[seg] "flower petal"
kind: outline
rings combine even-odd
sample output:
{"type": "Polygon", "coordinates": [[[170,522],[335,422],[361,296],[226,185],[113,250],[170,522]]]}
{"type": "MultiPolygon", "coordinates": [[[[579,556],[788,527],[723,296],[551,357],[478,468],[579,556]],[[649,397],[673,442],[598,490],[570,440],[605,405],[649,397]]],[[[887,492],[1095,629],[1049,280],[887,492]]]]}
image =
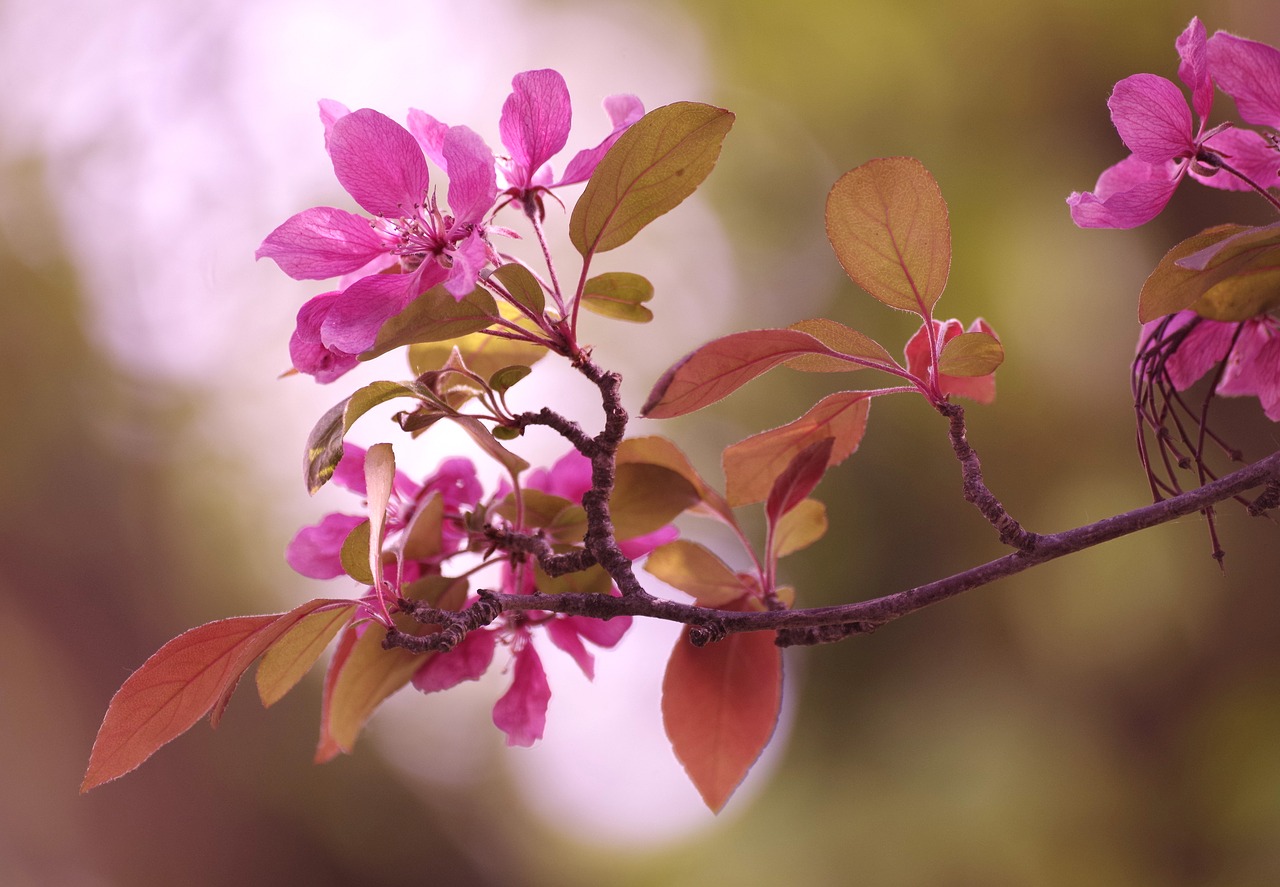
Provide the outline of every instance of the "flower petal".
{"type": "Polygon", "coordinates": [[[321,121],[324,128],[324,138],[326,150],[328,150],[332,128],[335,122],[350,113],[349,107],[335,100],[323,99],[318,102],[321,121]]]}
{"type": "Polygon", "coordinates": [[[370,109],[360,109],[337,120],[332,127],[328,145],[337,179],[362,208],[375,215],[394,218],[414,215],[414,207],[423,204],[429,185],[429,176],[423,152],[415,138],[403,127],[387,116],[370,109]]]}
{"type": "Polygon", "coordinates": [[[493,710],[493,721],[497,727],[507,734],[507,745],[512,746],[530,746],[542,737],[545,730],[546,712],[551,695],[551,691],[540,658],[526,637],[526,642],[514,655],[514,680],[510,688],[496,703],[493,710]]]}
{"type": "MultiPolygon", "coordinates": [[[[1207,139],[1205,145],[1215,153],[1219,154],[1234,168],[1264,188],[1280,185],[1280,154],[1265,137],[1253,130],[1229,128],[1207,139]]],[[[1245,191],[1252,190],[1252,186],[1227,171],[1219,170],[1210,175],[1204,175],[1191,168],[1191,175],[1203,184],[1223,190],[1245,191]]]]}
{"type": "Polygon", "coordinates": [[[1123,141],[1133,154],[1148,163],[1157,164],[1176,158],[1194,154],[1191,111],[1181,90],[1166,78],[1151,74],[1136,74],[1119,81],[1114,88],[1108,104],[1113,122],[1123,141]]]}
{"type": "Polygon", "coordinates": [[[563,148],[567,140],[571,124],[570,97],[563,77],[552,69],[543,69],[518,73],[512,80],[513,90],[504,103],[500,123],[501,140],[511,154],[513,176],[518,180],[510,182],[516,188],[526,188],[542,165],[563,148]]]}
{"type": "Polygon", "coordinates": [[[545,624],[548,637],[554,645],[571,656],[589,680],[594,680],[594,657],[586,648],[575,626],[569,622],[567,618],[556,618],[545,624]]]}
{"type": "Polygon", "coordinates": [[[430,657],[415,673],[412,679],[413,686],[420,691],[426,693],[449,689],[465,681],[480,679],[488,669],[494,656],[497,634],[493,631],[481,629],[470,632],[456,647],[446,653],[438,653],[430,657]]]}
{"type": "Polygon", "coordinates": [[[1185,170],[1185,166],[1170,162],[1156,165],[1149,164],[1132,155],[1103,172],[1093,192],[1073,192],[1067,199],[1073,221],[1081,228],[1131,228],[1139,226],[1156,217],[1169,202],[1185,170]]]}
{"type": "Polygon", "coordinates": [[[557,185],[566,185],[575,183],[588,179],[604,155],[627,129],[644,115],[644,105],[636,96],[628,94],[618,94],[605,99],[604,106],[613,124],[612,132],[596,147],[580,151],[570,161],[557,185]]]}
{"type": "Polygon", "coordinates": [[[289,277],[299,280],[322,280],[358,270],[388,252],[388,244],[371,226],[368,219],[343,210],[330,207],[315,207],[293,215],[269,234],[255,253],[255,258],[272,258],[289,277]]]}
{"type": "Polygon", "coordinates": [[[478,223],[492,206],[497,194],[495,160],[491,151],[479,135],[465,126],[451,127],[443,138],[441,151],[449,172],[448,201],[449,207],[458,225],[470,225],[478,223]]]}
{"type": "Polygon", "coordinates": [[[1211,112],[1213,96],[1213,83],[1210,77],[1206,44],[1206,30],[1198,18],[1194,16],[1186,29],[1177,39],[1175,44],[1181,60],[1178,70],[1178,76],[1193,93],[1193,108],[1202,121],[1208,118],[1211,112]]]}
{"type": "Polygon", "coordinates": [[[450,127],[428,114],[416,109],[410,109],[407,120],[408,128],[417,141],[424,154],[442,170],[448,172],[447,163],[442,153],[443,140],[450,127]]]}
{"type": "Polygon", "coordinates": [[[345,571],[341,562],[342,545],[353,528],[363,522],[364,517],[331,512],[317,524],[300,529],[286,548],[285,558],[290,567],[303,576],[316,579],[329,579],[344,575],[345,571]]]}
{"type": "Polygon", "coordinates": [[[429,270],[442,277],[444,271],[431,262],[412,274],[382,274],[366,277],[348,287],[334,302],[321,326],[321,340],[326,347],[352,354],[360,354],[372,346],[383,323],[401,310],[424,289],[435,283],[420,285],[425,271],[429,270]]]}
{"type": "Polygon", "coordinates": [[[1253,124],[1280,128],[1280,51],[1269,45],[1238,37],[1219,30],[1207,43],[1209,69],[1218,86],[1234,99],[1240,117],[1253,124]]]}
{"type": "Polygon", "coordinates": [[[326,348],[321,339],[321,326],[331,306],[342,293],[335,291],[317,296],[305,303],[298,313],[296,328],[290,339],[289,352],[294,368],[315,378],[317,382],[328,383],[340,377],[359,363],[357,356],[326,348]]]}

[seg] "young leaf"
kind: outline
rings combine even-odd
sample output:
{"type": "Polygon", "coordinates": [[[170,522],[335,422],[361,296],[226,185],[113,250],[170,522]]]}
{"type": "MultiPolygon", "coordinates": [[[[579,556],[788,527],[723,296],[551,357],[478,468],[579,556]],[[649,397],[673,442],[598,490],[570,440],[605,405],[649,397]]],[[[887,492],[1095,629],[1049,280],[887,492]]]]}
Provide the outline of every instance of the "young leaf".
{"type": "Polygon", "coordinates": [[[964,377],[974,377],[988,375],[996,370],[1003,362],[1004,354],[1002,346],[996,336],[983,332],[971,331],[962,333],[948,341],[943,347],[939,356],[939,371],[944,375],[964,377]]]}
{"type": "Polygon", "coordinates": [[[705,344],[668,369],[655,385],[641,411],[646,418],[671,418],[698,410],[725,397],[749,381],[788,360],[806,354],[833,356],[835,352],[812,336],[795,330],[765,329],[732,334],[705,344]]]}
{"type": "Polygon", "coordinates": [[[814,499],[804,499],[779,519],[772,536],[770,556],[773,561],[807,547],[820,539],[827,532],[828,524],[825,504],[814,499]]]}
{"type": "Polygon", "coordinates": [[[730,525],[737,525],[732,510],[721,494],[705,482],[684,454],[674,443],[662,437],[649,436],[624,440],[619,447],[616,460],[618,465],[634,462],[660,465],[678,473],[693,485],[701,501],[697,509],[718,517],[730,525]]]}
{"type": "Polygon", "coordinates": [[[447,340],[478,332],[492,325],[499,315],[497,304],[487,290],[477,287],[459,302],[441,286],[436,286],[423,293],[396,315],[387,320],[380,329],[374,345],[360,356],[360,360],[367,360],[406,345],[447,340]]]}
{"type": "Polygon", "coordinates": [[[541,286],[531,271],[520,263],[510,262],[495,269],[492,274],[517,303],[529,309],[535,315],[543,315],[545,308],[545,295],[541,286]]]}
{"type": "Polygon", "coordinates": [[[370,521],[366,519],[353,527],[344,540],[340,552],[340,562],[346,574],[360,584],[373,586],[375,580],[369,568],[369,552],[371,545],[370,521]]]}
{"type": "Polygon", "coordinates": [[[570,239],[584,257],[621,246],[656,218],[668,212],[693,193],[711,171],[718,158],[723,140],[734,121],[734,115],[726,110],[689,102],[678,102],[651,111],[630,127],[608,151],[596,168],[570,216],[570,239]]]}
{"type": "Polygon", "coordinates": [[[790,423],[748,438],[727,448],[722,458],[726,482],[727,501],[734,507],[764,500],[769,494],[774,482],[796,455],[814,442],[830,437],[835,439],[827,466],[839,464],[856,450],[865,432],[871,397],[876,393],[869,391],[850,391],[829,395],[798,419],[790,423]]]}
{"type": "Polygon", "coordinates": [[[821,480],[829,464],[835,438],[827,437],[806,446],[795,455],[773,483],[766,501],[765,512],[769,525],[776,525],[780,518],[806,498],[821,480]]]}
{"type": "Polygon", "coordinates": [[[664,725],[677,758],[711,811],[719,812],[758,758],[774,732],[780,709],[782,685],[781,651],[774,643],[774,632],[747,632],[733,634],[721,641],[698,648],[688,642],[688,628],[684,631],[673,652],[664,675],[662,706],[664,725]]]}
{"type": "Polygon", "coordinates": [[[257,690],[264,707],[269,707],[279,700],[298,683],[341,629],[348,623],[358,606],[354,601],[345,606],[314,611],[301,618],[274,643],[260,660],[256,675],[257,690]]]}
{"type": "MultiPolygon", "coordinates": [[[[788,328],[809,334],[834,351],[883,365],[892,368],[899,368],[898,364],[885,348],[864,334],[837,322],[823,318],[815,318],[794,323],[788,328]]],[[[853,362],[841,357],[834,357],[812,354],[789,359],[785,364],[789,368],[805,372],[848,372],[866,368],[866,364],[853,362]]]]}
{"type": "Polygon", "coordinates": [[[908,156],[872,160],[840,177],[829,193],[826,208],[826,232],[842,267],[854,282],[884,304],[928,318],[947,282],[951,257],[948,211],[937,182],[920,161],[908,156]]]}
{"type": "Polygon", "coordinates": [[[610,272],[589,279],[584,286],[582,306],[599,315],[637,323],[645,323],[653,320],[653,312],[642,304],[650,300],[654,294],[653,285],[641,275],[625,272],[610,272]]]}
{"type": "Polygon", "coordinates": [[[326,412],[312,429],[307,441],[304,465],[304,476],[309,492],[313,495],[328,481],[342,456],[342,445],[345,434],[359,417],[375,406],[397,397],[414,396],[414,392],[404,385],[387,381],[378,381],[365,386],[326,412]]]}
{"type": "Polygon", "coordinates": [[[694,597],[697,605],[722,609],[742,597],[746,590],[738,575],[715,554],[699,543],[680,539],[662,545],[652,551],[643,564],[643,569],[662,581],[694,597]]]}
{"type": "Polygon", "coordinates": [[[384,590],[382,549],[385,538],[387,511],[395,480],[395,460],[392,445],[379,442],[368,449],[365,460],[366,495],[369,518],[369,546],[366,553],[376,598],[381,601],[384,590]]]}
{"type": "Polygon", "coordinates": [[[112,699],[94,743],[88,768],[81,786],[81,793],[132,771],[161,747],[186,731],[208,713],[214,726],[245,669],[302,617],[322,609],[347,606],[351,602],[316,599],[284,614],[232,617],[193,628],[165,644],[126,680],[112,699]]]}

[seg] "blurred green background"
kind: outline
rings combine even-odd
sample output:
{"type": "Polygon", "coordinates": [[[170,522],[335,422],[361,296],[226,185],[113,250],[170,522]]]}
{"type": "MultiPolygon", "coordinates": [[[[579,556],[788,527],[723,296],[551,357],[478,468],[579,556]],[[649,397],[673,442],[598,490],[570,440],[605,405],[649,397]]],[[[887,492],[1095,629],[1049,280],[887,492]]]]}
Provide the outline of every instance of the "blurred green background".
{"type": "MultiPolygon", "coordinates": [[[[565,71],[578,111],[572,147],[600,138],[604,94],[631,90],[648,106],[701,99],[731,108],[739,117],[718,169],[696,200],[608,261],[652,277],[659,321],[647,328],[593,327],[598,358],[627,372],[632,406],[662,370],[696,343],[736,330],[824,314],[899,344],[913,331],[841,276],[822,233],[823,195],[840,173],[876,155],[914,154],[933,170],[950,205],[955,254],[941,316],[986,316],[1009,354],[995,404],[969,410],[988,483],[1032,530],[1057,531],[1146,503],[1127,392],[1143,276],[1168,246],[1209,223],[1266,220],[1263,202],[1186,185],[1158,221],[1134,232],[1077,231],[1062,201],[1123,155],[1104,101],[1116,79],[1143,70],[1174,77],[1174,40],[1194,13],[1216,28],[1280,43],[1280,7],[1270,2],[0,2],[0,879],[7,885],[706,884],[1265,885],[1280,882],[1280,609],[1278,528],[1226,506],[1220,515],[1225,575],[1197,518],[1129,538],[980,589],[863,638],[788,655],[790,701],[776,746],[718,820],[699,810],[674,761],[652,750],[662,646],[600,657],[597,695],[612,668],[634,670],[639,688],[629,718],[649,726],[623,738],[591,730],[617,700],[595,695],[582,681],[539,753],[504,749],[486,720],[499,683],[453,702],[410,694],[377,719],[353,757],[314,768],[319,676],[264,713],[243,690],[216,734],[199,725],[132,775],[79,798],[76,792],[91,742],[111,694],[164,641],[199,622],[338,593],[292,577],[279,555],[294,529],[344,502],[308,500],[296,474],[303,439],[318,413],[350,388],[277,380],[294,311],[315,289],[253,264],[251,251],[287,214],[317,203],[349,204],[327,170],[313,104],[320,96],[401,115],[410,105],[468,124],[496,143],[497,108],[519,69],[551,65],[565,71]]],[[[982,519],[962,499],[944,425],[912,398],[877,403],[861,451],[823,483],[830,535],[788,568],[804,605],[831,604],[889,593],[990,559],[1002,552],[982,519]]],[[[664,433],[681,442],[711,477],[719,451],[752,431],[786,422],[842,383],[778,372],[707,413],[636,433],[664,433]]],[[[1216,407],[1217,427],[1251,457],[1280,444],[1251,399],[1216,407]]]]}

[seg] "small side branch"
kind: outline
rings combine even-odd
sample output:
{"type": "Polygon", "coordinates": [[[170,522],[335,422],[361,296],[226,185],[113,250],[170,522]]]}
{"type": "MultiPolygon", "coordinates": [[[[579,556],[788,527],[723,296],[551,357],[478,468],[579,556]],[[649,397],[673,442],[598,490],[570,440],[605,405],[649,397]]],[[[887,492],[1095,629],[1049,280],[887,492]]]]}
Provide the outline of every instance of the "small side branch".
{"type": "Polygon", "coordinates": [[[400,599],[397,608],[421,624],[438,626],[438,631],[424,635],[412,634],[393,628],[388,631],[382,645],[385,649],[402,648],[414,653],[439,652],[448,652],[458,645],[470,632],[489,624],[502,612],[503,606],[496,595],[486,590],[481,590],[477,600],[461,611],[440,610],[423,602],[400,599]]]}
{"type": "Polygon", "coordinates": [[[997,530],[1001,542],[1025,552],[1033,552],[1041,540],[1038,534],[1025,530],[1007,511],[1002,504],[986,485],[982,475],[980,461],[975,451],[968,442],[963,407],[949,402],[943,402],[937,405],[939,412],[950,421],[949,433],[953,448],[961,464],[963,473],[963,495],[966,500],[977,507],[982,514],[997,530]]]}

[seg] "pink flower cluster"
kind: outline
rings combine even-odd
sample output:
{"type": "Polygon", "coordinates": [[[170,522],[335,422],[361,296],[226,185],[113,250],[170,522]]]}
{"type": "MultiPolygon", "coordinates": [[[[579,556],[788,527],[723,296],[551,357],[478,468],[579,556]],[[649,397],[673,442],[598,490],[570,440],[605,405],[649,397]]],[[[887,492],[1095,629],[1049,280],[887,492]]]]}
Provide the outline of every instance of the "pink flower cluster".
{"type": "Polygon", "coordinates": [[[1200,19],[1194,18],[1175,43],[1180,59],[1178,77],[1191,93],[1190,106],[1180,87],[1162,76],[1143,73],[1118,81],[1108,102],[1112,120],[1131,155],[1103,172],[1092,192],[1073,192],[1067,199],[1073,221],[1082,228],[1133,228],[1152,220],[1166,207],[1180,182],[1188,175],[1205,185],[1226,190],[1262,190],[1280,184],[1280,157],[1273,138],[1228,122],[1208,127],[1215,85],[1235,101],[1239,115],[1246,122],[1273,130],[1280,129],[1280,50],[1221,31],[1208,38],[1200,19]]]}
{"type": "Polygon", "coordinates": [[[499,160],[478,134],[464,126],[448,126],[421,111],[410,111],[407,128],[371,108],[352,112],[335,101],[320,102],[326,145],[337,179],[368,217],[333,207],[315,207],[292,216],[267,236],[255,255],[274,259],[284,272],[298,281],[340,278],[337,288],[314,297],[301,308],[289,350],[295,368],[323,382],[333,381],[356,365],[360,354],[372,348],[382,324],[427,290],[440,284],[458,300],[472,292],[485,268],[499,259],[490,236],[513,233],[491,225],[492,215],[505,202],[516,201],[529,213],[542,211],[541,196],[547,189],[584,181],[623,131],[643,115],[643,105],[632,95],[611,96],[604,104],[614,127],[602,143],[577,153],[558,179],[547,164],[566,144],[571,122],[571,104],[563,77],[552,69],[519,73],[501,113],[500,134],[507,156],[499,160]],[[445,207],[431,187],[427,158],[449,177],[445,207]],[[499,172],[508,186],[499,192],[499,172]]]}
{"type": "MultiPolygon", "coordinates": [[[[442,691],[465,681],[478,679],[490,669],[499,645],[511,650],[512,684],[493,707],[493,723],[507,735],[508,745],[530,746],[543,736],[551,691],[533,636],[538,629],[552,645],[569,654],[590,680],[594,675],[594,658],[585,643],[606,649],[615,646],[630,627],[630,617],[619,617],[608,621],[536,611],[507,611],[488,626],[470,632],[453,650],[428,656],[411,681],[422,692],[442,691]]],[[[463,510],[478,507],[482,490],[470,460],[457,458],[446,460],[432,476],[417,484],[397,471],[387,517],[388,548],[412,525],[415,515],[433,493],[442,497],[445,507],[438,545],[427,546],[437,553],[425,560],[401,560],[397,585],[430,575],[439,575],[444,562],[468,550],[469,539],[463,527],[463,510]]],[[[287,548],[287,560],[295,570],[314,579],[342,576],[341,550],[346,537],[364,518],[356,515],[330,514],[313,526],[302,529],[287,548]]],[[[548,469],[530,472],[525,488],[539,490],[578,503],[591,485],[591,462],[572,450],[548,469]]],[[[351,491],[364,496],[364,449],[347,444],[332,481],[351,491]]],[[[505,564],[500,568],[502,594],[528,594],[535,591],[533,563],[505,564]]],[[[679,535],[674,527],[668,526],[646,536],[618,540],[624,555],[637,559],[679,535]]],[[[494,494],[494,501],[505,497],[505,487],[494,494]]]]}

